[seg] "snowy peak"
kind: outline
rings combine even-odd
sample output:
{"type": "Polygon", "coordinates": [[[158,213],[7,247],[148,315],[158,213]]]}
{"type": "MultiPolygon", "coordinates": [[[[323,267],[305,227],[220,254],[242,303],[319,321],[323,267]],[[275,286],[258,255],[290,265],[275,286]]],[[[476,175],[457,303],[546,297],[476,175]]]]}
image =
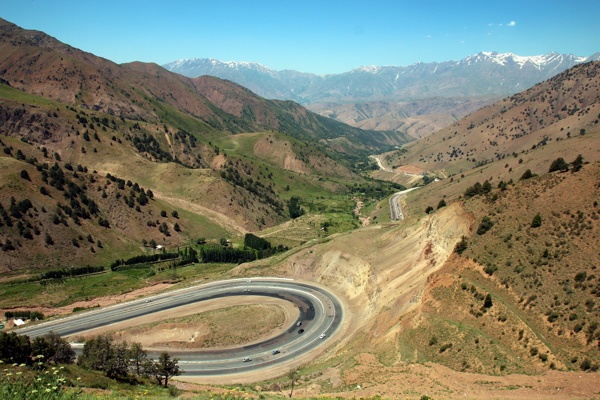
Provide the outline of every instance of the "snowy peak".
{"type": "MultiPolygon", "coordinates": [[[[179,73],[183,70],[188,71],[198,70],[210,75],[210,72],[205,71],[223,70],[227,69],[239,71],[245,70],[250,71],[254,71],[271,75],[275,75],[275,71],[274,71],[259,63],[253,62],[220,61],[220,60],[208,58],[194,58],[190,59],[182,59],[163,65],[164,68],[170,71],[179,73]]],[[[184,74],[191,76],[192,72],[184,74]]]]}
{"type": "Polygon", "coordinates": [[[212,59],[192,59],[176,61],[163,66],[168,70],[191,77],[210,75],[235,82],[264,97],[272,99],[293,100],[303,104],[331,102],[393,101],[435,97],[501,96],[510,95],[528,88],[580,63],[600,59],[600,53],[587,58],[568,54],[551,53],[533,56],[523,56],[512,53],[489,52],[485,51],[467,57],[459,61],[450,61],[425,63],[421,62],[406,66],[382,66],[366,65],[341,74],[319,75],[288,70],[274,71],[258,63],[246,62],[224,62],[212,59]]]}
{"type": "Polygon", "coordinates": [[[475,55],[470,56],[458,62],[458,64],[469,65],[484,62],[489,62],[497,64],[501,66],[517,66],[521,68],[528,66],[541,70],[550,66],[550,68],[563,64],[569,65],[569,67],[587,60],[587,57],[581,57],[570,54],[561,54],[554,52],[542,55],[530,56],[522,56],[511,53],[485,52],[481,52],[475,55]]]}

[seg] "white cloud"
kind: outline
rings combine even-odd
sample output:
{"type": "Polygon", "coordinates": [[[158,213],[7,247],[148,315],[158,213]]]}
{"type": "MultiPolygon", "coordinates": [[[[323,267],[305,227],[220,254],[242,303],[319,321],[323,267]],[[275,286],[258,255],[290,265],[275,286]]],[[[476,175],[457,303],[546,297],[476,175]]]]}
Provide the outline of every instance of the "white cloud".
{"type": "Polygon", "coordinates": [[[512,27],[516,26],[516,21],[512,20],[514,21],[510,21],[507,25],[507,26],[512,27]]]}

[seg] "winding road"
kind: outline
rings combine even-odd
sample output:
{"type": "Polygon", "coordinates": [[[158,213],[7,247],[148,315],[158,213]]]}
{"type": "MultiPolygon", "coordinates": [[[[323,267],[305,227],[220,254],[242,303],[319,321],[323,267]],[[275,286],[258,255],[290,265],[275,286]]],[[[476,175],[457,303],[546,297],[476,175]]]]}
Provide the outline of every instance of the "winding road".
{"type": "MultiPolygon", "coordinates": [[[[32,338],[53,331],[62,336],[70,336],[116,323],[162,311],[214,299],[235,296],[268,296],[291,302],[298,308],[298,316],[295,321],[276,336],[261,342],[235,348],[194,351],[182,351],[174,353],[180,360],[180,365],[186,375],[206,376],[210,375],[238,374],[272,366],[293,360],[325,344],[340,326],[343,316],[341,303],[333,294],[320,287],[283,278],[244,278],[217,282],[183,289],[70,316],[66,318],[46,322],[19,329],[16,333],[28,335],[32,338]],[[280,350],[279,354],[271,354],[275,349],[280,350]],[[295,324],[301,320],[300,328],[295,324]]],[[[157,355],[149,352],[149,356],[153,358],[157,355]]]]}
{"type": "Polygon", "coordinates": [[[404,196],[409,192],[418,189],[418,186],[413,188],[407,189],[403,191],[396,193],[390,197],[389,202],[391,217],[391,221],[400,221],[404,219],[404,215],[402,211],[401,202],[404,196]]]}

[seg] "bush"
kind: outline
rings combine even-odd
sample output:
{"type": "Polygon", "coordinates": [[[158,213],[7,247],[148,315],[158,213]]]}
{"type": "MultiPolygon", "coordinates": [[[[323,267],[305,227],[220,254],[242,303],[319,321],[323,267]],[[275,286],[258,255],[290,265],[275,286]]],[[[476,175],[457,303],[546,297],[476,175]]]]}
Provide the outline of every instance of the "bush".
{"type": "Polygon", "coordinates": [[[482,220],[477,230],[477,234],[479,235],[483,235],[484,234],[492,228],[494,224],[489,217],[485,216],[482,220]]]}
{"type": "Polygon", "coordinates": [[[565,160],[561,157],[559,158],[558,158],[552,162],[549,168],[549,172],[559,171],[564,172],[568,171],[569,167],[565,160]]]}
{"type": "Polygon", "coordinates": [[[483,308],[488,309],[492,307],[493,305],[491,294],[488,293],[484,300],[483,308]]]}
{"type": "Polygon", "coordinates": [[[467,238],[464,236],[462,236],[461,241],[460,241],[455,245],[454,252],[460,254],[462,254],[467,248],[468,243],[467,242],[467,238]]]}
{"type": "Polygon", "coordinates": [[[530,169],[527,169],[521,177],[520,180],[524,180],[532,178],[534,176],[530,169]]]}
{"type": "Polygon", "coordinates": [[[542,219],[540,214],[538,213],[533,219],[531,223],[531,227],[533,228],[537,228],[541,226],[542,224],[542,219]]]}
{"type": "Polygon", "coordinates": [[[451,343],[447,343],[443,345],[442,345],[439,351],[439,353],[442,353],[451,348],[454,345],[451,343]]]}
{"type": "Polygon", "coordinates": [[[581,154],[571,163],[572,167],[571,172],[576,172],[580,171],[583,165],[583,158],[581,154]]]}

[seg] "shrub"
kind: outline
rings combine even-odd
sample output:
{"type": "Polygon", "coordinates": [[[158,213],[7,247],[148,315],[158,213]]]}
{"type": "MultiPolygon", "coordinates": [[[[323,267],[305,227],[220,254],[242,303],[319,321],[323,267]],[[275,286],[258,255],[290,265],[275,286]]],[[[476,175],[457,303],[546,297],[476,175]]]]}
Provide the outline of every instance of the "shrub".
{"type": "Polygon", "coordinates": [[[477,230],[477,234],[482,235],[484,234],[492,228],[494,224],[489,217],[485,216],[482,220],[477,230]]]}
{"type": "Polygon", "coordinates": [[[533,228],[537,228],[541,226],[542,224],[542,219],[540,214],[538,213],[533,219],[531,223],[531,227],[533,228]]]}
{"type": "Polygon", "coordinates": [[[460,254],[462,254],[467,248],[468,243],[467,242],[467,238],[464,236],[462,236],[461,241],[460,241],[455,245],[454,252],[460,254]]]}
{"type": "Polygon", "coordinates": [[[552,162],[549,168],[549,172],[559,171],[564,172],[568,171],[569,167],[565,160],[561,157],[558,158],[552,162]]]}
{"type": "Polygon", "coordinates": [[[534,176],[530,169],[527,169],[521,177],[520,180],[524,180],[532,178],[534,176]]]}
{"type": "Polygon", "coordinates": [[[488,309],[492,307],[493,305],[491,294],[488,293],[484,300],[483,308],[488,309]]]}
{"type": "Polygon", "coordinates": [[[443,345],[442,345],[439,351],[439,353],[442,353],[451,348],[454,345],[451,343],[447,343],[443,345]]]}

